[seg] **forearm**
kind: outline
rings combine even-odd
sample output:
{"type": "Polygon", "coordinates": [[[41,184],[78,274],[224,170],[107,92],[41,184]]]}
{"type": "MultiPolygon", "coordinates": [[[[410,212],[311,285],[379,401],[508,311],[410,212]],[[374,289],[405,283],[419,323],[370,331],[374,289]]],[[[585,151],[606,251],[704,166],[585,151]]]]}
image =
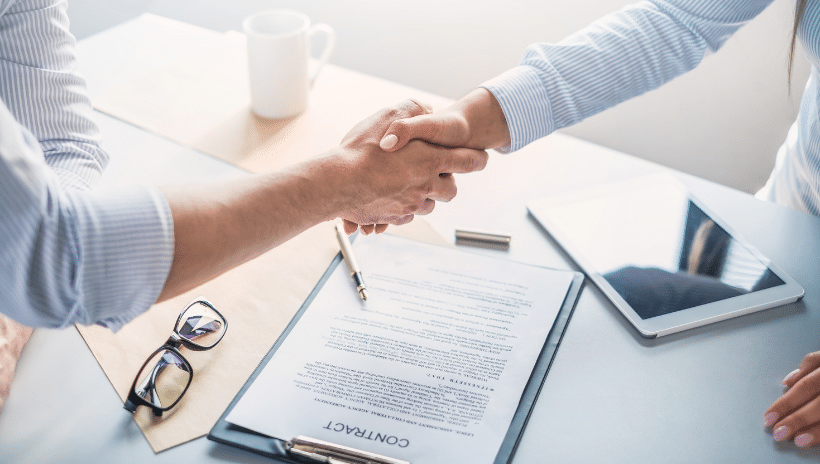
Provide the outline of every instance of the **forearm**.
{"type": "Polygon", "coordinates": [[[497,149],[510,144],[510,134],[505,115],[497,99],[486,88],[478,88],[452,105],[447,111],[453,111],[463,117],[468,128],[468,141],[466,146],[479,149],[497,149]]]}
{"type": "Polygon", "coordinates": [[[174,226],[174,253],[171,269],[159,299],[163,300],[193,288],[233,268],[270,250],[316,224],[336,218],[343,209],[343,204],[349,197],[330,158],[324,156],[297,165],[282,171],[211,185],[168,187],[162,189],[170,205],[174,226]]]}

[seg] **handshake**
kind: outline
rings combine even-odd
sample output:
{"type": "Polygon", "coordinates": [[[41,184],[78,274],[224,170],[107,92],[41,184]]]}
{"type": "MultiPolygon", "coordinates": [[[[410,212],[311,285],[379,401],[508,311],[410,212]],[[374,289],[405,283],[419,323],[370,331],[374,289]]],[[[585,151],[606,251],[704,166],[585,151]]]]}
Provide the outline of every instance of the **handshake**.
{"type": "Polygon", "coordinates": [[[346,180],[343,187],[337,191],[348,208],[341,209],[339,215],[344,220],[345,230],[349,234],[361,227],[363,234],[380,233],[390,224],[399,225],[412,221],[415,215],[429,214],[434,208],[436,201],[448,201],[455,197],[457,190],[453,174],[479,171],[485,167],[488,159],[486,149],[502,147],[509,144],[510,138],[505,118],[500,106],[490,92],[484,89],[477,89],[448,108],[436,113],[424,104],[410,100],[382,110],[359,124],[347,134],[338,148],[328,153],[328,161],[336,168],[325,173],[330,176],[341,174],[346,180]]]}

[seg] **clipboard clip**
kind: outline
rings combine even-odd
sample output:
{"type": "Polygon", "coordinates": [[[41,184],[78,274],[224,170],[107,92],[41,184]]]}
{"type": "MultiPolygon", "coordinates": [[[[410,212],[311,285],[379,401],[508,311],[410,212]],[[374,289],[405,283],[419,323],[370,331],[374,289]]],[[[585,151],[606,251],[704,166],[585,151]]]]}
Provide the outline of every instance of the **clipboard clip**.
{"type": "Polygon", "coordinates": [[[286,441],[284,445],[289,454],[301,458],[314,462],[329,464],[411,464],[410,462],[392,458],[312,438],[303,436],[298,436],[290,441],[286,441]]]}

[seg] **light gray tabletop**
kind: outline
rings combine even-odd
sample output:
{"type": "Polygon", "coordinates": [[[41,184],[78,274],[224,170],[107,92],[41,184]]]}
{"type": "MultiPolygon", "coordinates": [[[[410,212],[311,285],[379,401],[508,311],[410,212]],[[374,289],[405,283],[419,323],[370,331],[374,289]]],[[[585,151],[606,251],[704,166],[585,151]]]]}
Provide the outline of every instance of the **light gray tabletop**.
{"type": "MultiPolygon", "coordinates": [[[[643,339],[591,284],[584,290],[514,458],[514,463],[591,462],[726,462],[783,463],[820,461],[820,450],[801,450],[790,444],[776,444],[762,425],[763,411],[783,392],[780,382],[808,352],[817,350],[820,324],[820,279],[816,270],[820,255],[820,219],[756,200],[752,196],[675,172],[709,208],[806,288],[805,298],[800,302],[654,340],[643,339]]],[[[270,462],[264,458],[201,438],[155,455],[132,420],[76,330],[37,330],[22,355],[13,389],[0,420],[0,462],[141,462],[270,462]]],[[[581,186],[654,172],[665,168],[557,133],[510,155],[493,154],[485,172],[457,177],[459,196],[449,204],[440,204],[427,220],[450,241],[455,228],[503,231],[513,236],[510,251],[470,250],[561,269],[573,266],[527,215],[525,205],[532,199],[581,186]]],[[[112,161],[102,183],[142,182],[163,183],[218,179],[246,174],[242,170],[99,113],[97,118],[112,161]]],[[[117,62],[117,49],[124,39],[162,44],[162,37],[148,40],[133,22],[81,42],[79,51],[91,93],[103,91],[117,75],[105,67],[117,62]]],[[[127,62],[120,58],[121,68],[138,69],[152,53],[146,52],[127,62]]]]}

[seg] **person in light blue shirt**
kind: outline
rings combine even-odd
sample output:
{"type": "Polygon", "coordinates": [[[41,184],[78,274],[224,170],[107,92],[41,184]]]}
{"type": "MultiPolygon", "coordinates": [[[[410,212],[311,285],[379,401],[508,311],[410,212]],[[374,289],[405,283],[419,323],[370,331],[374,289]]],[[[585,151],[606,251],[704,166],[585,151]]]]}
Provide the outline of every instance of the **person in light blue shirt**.
{"type": "MultiPolygon", "coordinates": [[[[440,145],[496,149],[504,153],[512,152],[539,138],[655,88],[694,68],[707,56],[718,51],[731,35],[763,11],[773,0],[652,0],[636,3],[609,15],[555,44],[534,44],[529,47],[520,65],[489,81],[442,112],[394,122],[381,140],[381,147],[389,151],[399,149],[412,139],[423,139],[440,145]]],[[[777,156],[775,167],[765,187],[758,193],[759,197],[816,215],[820,214],[820,64],[820,0],[797,0],[792,51],[795,39],[799,39],[811,63],[811,75],[802,96],[800,112],[777,156]]],[[[820,445],[820,380],[820,356],[819,352],[809,354],[798,368],[783,380],[790,389],[765,412],[764,425],[772,427],[774,440],[793,440],[800,447],[820,445]]]]}
{"type": "Polygon", "coordinates": [[[75,40],[69,31],[65,0],[0,0],[0,270],[0,407],[8,391],[17,357],[30,332],[25,326],[62,328],[75,324],[98,324],[116,330],[156,302],[182,293],[234,267],[256,257],[322,221],[344,218],[350,224],[364,224],[364,233],[385,229],[367,224],[401,224],[432,211],[436,200],[449,201],[457,193],[452,173],[483,169],[488,156],[483,150],[442,148],[420,141],[403,150],[401,156],[386,156],[378,146],[379,138],[393,120],[428,113],[430,108],[409,100],[380,111],[352,129],[337,148],[284,170],[215,184],[162,187],[139,186],[103,191],[94,188],[109,158],[102,148],[83,80],[73,73],[75,40]]]}

